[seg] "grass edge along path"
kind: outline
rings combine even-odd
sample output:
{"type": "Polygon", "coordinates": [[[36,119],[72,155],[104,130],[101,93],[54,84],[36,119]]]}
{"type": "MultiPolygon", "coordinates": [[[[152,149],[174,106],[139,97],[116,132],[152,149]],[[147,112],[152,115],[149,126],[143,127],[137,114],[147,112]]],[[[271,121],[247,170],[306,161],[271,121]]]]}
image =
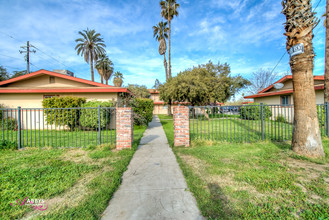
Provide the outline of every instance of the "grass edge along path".
{"type": "MultiPolygon", "coordinates": [[[[192,147],[173,147],[174,152],[182,170],[190,190],[196,199],[202,215],[212,219],[283,219],[325,219],[329,218],[329,139],[324,138],[323,143],[327,157],[323,160],[312,160],[298,156],[291,151],[289,142],[273,142],[267,141],[263,142],[239,144],[235,143],[203,141],[197,140],[192,142],[192,147]]],[[[161,121],[169,142],[173,146],[173,122],[167,119],[161,121]]]]}
{"type": "Polygon", "coordinates": [[[67,149],[43,149],[27,148],[26,150],[14,151],[9,150],[0,152],[0,160],[17,159],[6,166],[1,166],[0,180],[6,180],[6,184],[2,185],[3,188],[1,194],[6,195],[12,198],[4,204],[7,210],[0,213],[0,219],[9,219],[27,217],[33,219],[100,219],[103,212],[108,205],[110,199],[121,183],[121,178],[127,167],[137,148],[147,126],[140,127],[134,126],[134,142],[131,150],[128,149],[119,151],[115,150],[114,145],[91,146],[86,149],[81,148],[67,149]],[[19,199],[23,199],[27,196],[37,199],[44,199],[49,206],[47,210],[43,212],[39,211],[34,211],[29,207],[10,207],[11,200],[19,199]],[[23,183],[16,179],[16,184],[11,183],[14,177],[8,176],[10,172],[31,176],[35,179],[28,181],[22,177],[23,183]],[[70,177],[64,182],[60,180],[66,176],[70,177]],[[71,178],[71,172],[78,172],[71,178]],[[48,188],[54,192],[47,193],[48,188]],[[58,164],[58,166],[52,167],[54,164],[58,164]],[[57,191],[55,189],[62,185],[57,191]]]}

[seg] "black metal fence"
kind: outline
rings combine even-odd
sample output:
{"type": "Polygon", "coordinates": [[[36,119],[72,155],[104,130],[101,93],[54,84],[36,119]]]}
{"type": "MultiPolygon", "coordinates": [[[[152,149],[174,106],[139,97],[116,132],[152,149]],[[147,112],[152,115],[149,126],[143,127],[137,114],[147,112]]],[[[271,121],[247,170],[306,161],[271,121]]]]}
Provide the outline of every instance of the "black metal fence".
{"type": "MultiPolygon", "coordinates": [[[[266,105],[262,104],[256,105],[226,106],[190,106],[190,136],[191,140],[197,139],[218,141],[237,142],[254,142],[260,140],[269,140],[280,141],[291,140],[293,132],[294,109],[294,105],[266,105]]],[[[321,135],[329,137],[328,121],[329,117],[329,106],[328,103],[317,105],[318,117],[321,135]]]]}
{"type": "Polygon", "coordinates": [[[87,147],[91,145],[98,145],[107,143],[112,144],[116,144],[116,108],[110,107],[80,108],[12,108],[0,109],[0,141],[4,144],[15,144],[18,148],[31,147],[87,147]]]}

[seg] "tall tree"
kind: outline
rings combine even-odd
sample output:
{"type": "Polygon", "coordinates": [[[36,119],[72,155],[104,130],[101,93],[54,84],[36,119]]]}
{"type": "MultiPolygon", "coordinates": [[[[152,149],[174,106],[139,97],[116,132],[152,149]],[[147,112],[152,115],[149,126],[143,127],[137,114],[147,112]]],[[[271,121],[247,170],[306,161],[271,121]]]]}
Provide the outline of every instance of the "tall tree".
{"type": "Polygon", "coordinates": [[[159,43],[159,54],[164,56],[164,65],[166,76],[166,82],[168,79],[168,71],[166,57],[165,55],[166,51],[166,40],[164,39],[168,39],[168,34],[167,34],[169,29],[167,25],[168,23],[169,22],[165,22],[161,21],[161,22],[153,27],[154,32],[153,36],[159,43]]]}
{"type": "Polygon", "coordinates": [[[104,79],[106,80],[106,84],[108,84],[109,77],[110,78],[111,78],[113,71],[113,64],[111,60],[104,54],[103,54],[99,56],[99,58],[96,63],[96,66],[95,66],[98,72],[101,77],[101,83],[103,84],[104,79]]]}
{"type": "Polygon", "coordinates": [[[11,78],[15,78],[26,74],[26,70],[21,70],[23,71],[13,71],[13,75],[12,73],[11,78]]]}
{"type": "Polygon", "coordinates": [[[193,105],[207,105],[218,102],[224,102],[250,84],[250,82],[240,76],[236,76],[234,77],[230,75],[230,68],[228,64],[214,64],[210,61],[206,64],[200,65],[192,69],[188,69],[178,74],[163,85],[160,86],[160,98],[167,102],[170,100],[181,102],[189,102],[193,105]]]}
{"type": "Polygon", "coordinates": [[[172,76],[171,73],[171,22],[174,17],[179,15],[179,12],[176,10],[178,9],[180,5],[177,3],[176,4],[176,0],[161,0],[160,4],[161,8],[161,16],[165,18],[168,21],[169,25],[169,39],[168,37],[169,43],[169,49],[168,53],[169,65],[169,71],[168,76],[169,80],[172,76]]]}
{"type": "Polygon", "coordinates": [[[77,54],[83,56],[85,60],[89,65],[90,62],[91,72],[91,80],[94,81],[94,74],[93,65],[98,59],[98,58],[101,54],[105,54],[105,49],[104,49],[106,46],[102,37],[100,33],[96,33],[96,31],[94,30],[89,30],[87,27],[87,30],[79,31],[79,33],[82,37],[75,40],[76,43],[78,43],[75,48],[76,51],[77,49],[77,54]]]}
{"type": "Polygon", "coordinates": [[[291,70],[293,77],[293,85],[294,91],[293,95],[294,105],[294,125],[292,141],[292,150],[301,155],[311,157],[323,157],[324,154],[317,115],[313,75],[313,68],[314,54],[312,42],[313,36],[313,30],[319,22],[312,11],[311,0],[283,0],[282,3],[283,9],[282,13],[286,16],[285,30],[285,34],[287,37],[286,48],[288,52],[294,45],[303,44],[304,48],[304,52],[297,55],[291,54],[290,63],[291,70]]]}
{"type": "Polygon", "coordinates": [[[0,66],[0,81],[3,81],[9,79],[10,77],[9,72],[8,74],[7,69],[2,66],[0,66]]]}
{"type": "Polygon", "coordinates": [[[158,90],[162,84],[160,82],[157,78],[155,81],[154,87],[153,85],[153,88],[158,90]]]}
{"type": "Polygon", "coordinates": [[[145,85],[129,84],[127,88],[136,96],[134,97],[141,98],[150,98],[150,93],[145,85]]]}
{"type": "Polygon", "coordinates": [[[329,102],[329,21],[329,0],[327,0],[326,3],[326,11],[324,15],[325,17],[324,25],[326,29],[326,33],[325,48],[325,74],[324,93],[324,102],[329,102]]]}
{"type": "Polygon", "coordinates": [[[249,77],[249,82],[250,80],[251,84],[247,89],[247,93],[250,94],[255,94],[269,86],[275,82],[278,77],[278,75],[277,73],[273,73],[270,69],[266,70],[264,69],[260,69],[257,71],[252,73],[250,79],[249,77]]]}
{"type": "Polygon", "coordinates": [[[106,82],[106,85],[108,85],[108,82],[112,76],[114,70],[112,61],[110,60],[109,66],[108,67],[104,73],[103,72],[103,76],[106,82]]]}

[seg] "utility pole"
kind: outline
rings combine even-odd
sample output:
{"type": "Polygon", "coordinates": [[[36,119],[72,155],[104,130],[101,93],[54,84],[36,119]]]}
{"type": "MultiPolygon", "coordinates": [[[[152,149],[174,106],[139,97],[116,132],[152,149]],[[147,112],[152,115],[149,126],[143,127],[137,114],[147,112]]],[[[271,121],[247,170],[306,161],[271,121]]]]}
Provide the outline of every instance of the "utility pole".
{"type": "Polygon", "coordinates": [[[29,41],[27,41],[27,46],[21,46],[22,49],[24,49],[19,51],[22,55],[22,53],[26,53],[26,56],[25,56],[27,63],[27,68],[26,73],[29,74],[30,72],[30,61],[29,56],[30,52],[33,53],[37,52],[35,51],[37,50],[30,50],[30,47],[34,47],[34,46],[29,44],[29,41]]]}

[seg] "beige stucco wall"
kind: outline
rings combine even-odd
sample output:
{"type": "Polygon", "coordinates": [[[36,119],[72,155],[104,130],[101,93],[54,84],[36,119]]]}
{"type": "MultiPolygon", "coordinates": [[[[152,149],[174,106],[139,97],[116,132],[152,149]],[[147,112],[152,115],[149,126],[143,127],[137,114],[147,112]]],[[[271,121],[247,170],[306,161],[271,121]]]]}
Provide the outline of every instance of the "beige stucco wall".
{"type": "Polygon", "coordinates": [[[2,104],[6,107],[11,108],[16,108],[19,106],[21,106],[23,108],[41,108],[42,106],[43,94],[0,94],[0,104],[2,104]]]}
{"type": "MultiPolygon", "coordinates": [[[[255,97],[254,102],[258,103],[262,103],[270,105],[279,105],[280,103],[280,95],[276,95],[278,96],[272,96],[256,98],[255,97]]],[[[324,94],[322,90],[317,90],[315,91],[316,99],[316,104],[323,104],[324,102],[324,94]]],[[[290,94],[291,98],[291,104],[293,104],[293,96],[294,95],[290,94]]]]}
{"type": "MultiPolygon", "coordinates": [[[[23,108],[42,108],[43,95],[50,95],[48,94],[0,94],[0,104],[2,104],[9,108],[16,108],[19,106],[23,108]]],[[[64,96],[69,96],[84,97],[89,101],[93,100],[104,101],[117,101],[117,93],[80,93],[78,94],[57,94],[55,95],[64,96]]]]}
{"type": "Polygon", "coordinates": [[[155,102],[157,102],[161,101],[160,98],[160,94],[156,93],[158,94],[154,93],[153,94],[152,93],[150,98],[155,102]]]}
{"type": "Polygon", "coordinates": [[[266,104],[265,103],[269,105],[276,105],[280,104],[280,96],[270,96],[266,97],[262,97],[256,98],[254,100],[255,103],[262,103],[266,104]]]}
{"type": "Polygon", "coordinates": [[[29,87],[33,88],[40,87],[85,87],[94,87],[94,86],[78,82],[57,77],[55,77],[55,83],[51,83],[50,85],[49,80],[50,76],[48,75],[42,75],[44,76],[40,76],[30,79],[28,79],[16,82],[8,85],[8,87],[29,87]]]}
{"type": "Polygon", "coordinates": [[[317,90],[316,93],[316,104],[324,104],[324,91],[320,90],[317,90]]]}

